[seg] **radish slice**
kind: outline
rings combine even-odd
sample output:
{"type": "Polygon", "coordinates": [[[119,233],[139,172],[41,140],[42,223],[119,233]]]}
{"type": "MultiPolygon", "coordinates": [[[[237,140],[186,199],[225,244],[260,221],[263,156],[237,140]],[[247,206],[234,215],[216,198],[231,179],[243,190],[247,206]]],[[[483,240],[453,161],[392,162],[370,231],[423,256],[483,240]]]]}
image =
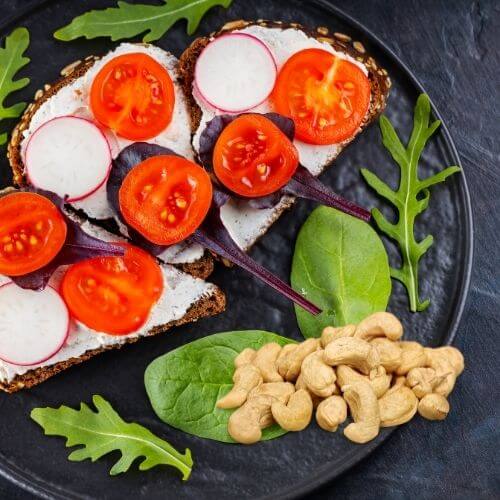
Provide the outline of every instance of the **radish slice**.
{"type": "Polygon", "coordinates": [[[195,71],[195,82],[196,88],[201,95],[210,105],[224,112],[241,112],[252,108],[263,102],[270,94],[275,84],[277,69],[272,53],[262,41],[251,35],[240,33],[232,33],[217,38],[206,46],[197,61],[195,71]]]}
{"type": "Polygon", "coordinates": [[[68,310],[63,300],[55,289],[48,287],[41,291],[35,291],[23,289],[10,282],[0,287],[0,359],[12,364],[21,365],[31,365],[38,364],[48,359],[58,352],[64,344],[69,332],[69,315],[68,310]]]}
{"type": "Polygon", "coordinates": [[[102,131],[91,122],[85,119],[73,116],[65,116],[52,119],[39,127],[33,134],[28,143],[26,150],[26,163],[27,175],[30,183],[36,187],[56,193],[61,197],[68,196],[68,201],[76,201],[87,197],[98,189],[106,180],[109,174],[112,159],[109,145],[102,131]]]}

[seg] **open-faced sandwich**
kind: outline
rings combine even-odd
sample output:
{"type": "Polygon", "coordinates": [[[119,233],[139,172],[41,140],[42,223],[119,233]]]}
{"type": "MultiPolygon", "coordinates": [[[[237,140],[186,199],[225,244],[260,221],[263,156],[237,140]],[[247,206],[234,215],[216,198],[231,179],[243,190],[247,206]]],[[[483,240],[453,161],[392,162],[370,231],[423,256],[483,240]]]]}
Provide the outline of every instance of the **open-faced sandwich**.
{"type": "MultiPolygon", "coordinates": [[[[312,175],[317,176],[332,163],[345,146],[383,111],[391,83],[386,70],[380,67],[359,42],[354,42],[346,35],[338,33],[330,34],[324,26],[313,32],[295,23],[290,24],[269,21],[249,22],[241,20],[228,23],[218,33],[196,39],[180,58],[179,72],[189,104],[193,130],[193,148],[202,161],[215,138],[225,127],[228,115],[276,113],[292,119],[295,126],[295,133],[291,133],[300,164],[312,175]]],[[[261,236],[293,201],[295,193],[291,190],[263,204],[249,203],[244,198],[262,195],[259,185],[249,186],[247,168],[251,163],[260,179],[259,167],[264,174],[265,184],[270,187],[269,177],[256,150],[242,155],[235,149],[226,155],[231,163],[223,171],[215,165],[215,173],[221,182],[236,187],[241,199],[229,201],[222,210],[222,219],[234,239],[242,248],[247,249],[261,236]]],[[[258,145],[266,134],[254,137],[258,145]]],[[[252,145],[238,144],[243,152],[252,145]]],[[[273,142],[283,144],[282,137],[278,136],[273,142]]],[[[233,126],[235,133],[243,130],[233,126]]],[[[272,174],[270,180],[278,180],[272,174]]]]}

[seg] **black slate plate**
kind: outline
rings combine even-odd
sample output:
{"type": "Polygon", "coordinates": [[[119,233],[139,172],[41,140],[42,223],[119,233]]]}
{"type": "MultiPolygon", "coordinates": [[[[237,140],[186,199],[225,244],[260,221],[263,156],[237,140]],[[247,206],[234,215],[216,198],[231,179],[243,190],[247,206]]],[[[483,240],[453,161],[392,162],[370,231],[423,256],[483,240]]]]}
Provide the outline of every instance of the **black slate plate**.
{"type": "MultiPolygon", "coordinates": [[[[236,269],[218,268],[211,279],[224,288],[228,296],[228,311],[222,315],[131,346],[121,351],[103,354],[29,391],[10,395],[1,394],[0,473],[24,488],[43,497],[60,498],[173,498],[294,497],[304,494],[341,473],[368,454],[391,433],[387,428],[375,441],[363,446],[352,445],[339,434],[328,435],[312,424],[306,431],[249,447],[226,445],[186,435],[161,423],[152,412],[143,387],[143,372],[148,363],[157,356],[197,338],[220,331],[256,328],[265,329],[300,339],[291,304],[236,269]],[[44,437],[40,428],[27,417],[32,408],[39,406],[77,405],[81,401],[89,401],[95,392],[106,396],[126,419],[140,422],[181,449],[189,446],[195,459],[193,474],[187,483],[182,483],[175,471],[162,467],[143,474],[135,470],[113,479],[106,474],[117,455],[109,456],[96,463],[72,463],[65,460],[68,453],[61,439],[44,437]]],[[[394,283],[390,309],[402,318],[408,337],[433,345],[449,343],[454,336],[461,314],[471,272],[472,240],[471,207],[464,175],[457,175],[434,189],[429,209],[420,219],[417,228],[418,235],[433,234],[436,242],[422,262],[421,297],[431,297],[432,303],[427,312],[413,315],[408,312],[406,295],[399,283],[394,283]]],[[[412,108],[422,88],[414,76],[383,43],[363,27],[324,1],[253,1],[235,0],[230,10],[213,9],[203,21],[199,33],[204,34],[232,19],[276,19],[299,22],[312,27],[322,25],[350,35],[361,42],[389,72],[394,84],[386,113],[398,129],[408,133],[411,128],[412,108]]],[[[13,27],[22,25],[29,28],[33,42],[28,52],[33,62],[24,72],[32,78],[31,86],[20,93],[27,102],[43,83],[53,81],[66,64],[92,53],[102,54],[113,46],[105,40],[83,41],[61,44],[51,38],[53,31],[84,10],[112,5],[115,1],[91,0],[81,2],[47,0],[32,3],[14,17],[0,22],[0,36],[4,37],[13,27]]],[[[386,179],[397,182],[397,170],[381,146],[378,128],[374,126],[364,133],[341,156],[323,179],[338,191],[367,206],[379,205],[379,201],[366,188],[359,176],[359,167],[370,167],[386,179]]],[[[314,205],[303,202],[284,215],[252,252],[255,258],[283,277],[288,277],[295,236],[314,205]]],[[[453,142],[444,126],[424,154],[421,166],[426,175],[459,161],[453,142]]],[[[182,23],[175,26],[158,44],[178,55],[189,42],[182,23]]],[[[3,185],[10,181],[8,165],[2,153],[0,174],[3,185]]],[[[428,433],[439,432],[439,427],[429,424],[428,433]]],[[[391,260],[398,257],[391,246],[391,260]]]]}

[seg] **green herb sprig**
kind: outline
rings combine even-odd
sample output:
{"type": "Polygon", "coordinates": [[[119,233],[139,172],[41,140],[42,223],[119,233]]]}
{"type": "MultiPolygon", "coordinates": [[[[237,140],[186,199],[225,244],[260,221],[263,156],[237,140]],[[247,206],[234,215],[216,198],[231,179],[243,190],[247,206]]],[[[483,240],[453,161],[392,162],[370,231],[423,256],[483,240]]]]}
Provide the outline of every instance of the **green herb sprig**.
{"type": "Polygon", "coordinates": [[[162,5],[132,4],[120,0],[117,6],[101,10],[92,10],[73,19],[70,24],[58,30],[54,34],[55,38],[62,41],[69,41],[81,37],[89,39],[100,37],[110,37],[112,41],[131,38],[145,33],[143,42],[151,42],[159,39],[178,21],[184,18],[187,22],[187,33],[190,35],[194,33],[203,17],[209,9],[215,6],[229,7],[233,0],[168,0],[162,5]]]}
{"type": "MultiPolygon", "coordinates": [[[[27,104],[22,102],[6,107],[4,102],[8,95],[27,86],[30,82],[29,78],[22,78],[14,81],[15,75],[31,60],[23,55],[29,44],[29,31],[25,28],[17,28],[5,39],[5,47],[0,47],[0,120],[16,118],[20,116],[27,104]]],[[[3,132],[0,136],[0,145],[5,144],[7,140],[7,134],[3,132]]]]}
{"type": "Polygon", "coordinates": [[[421,301],[419,297],[418,268],[420,260],[433,243],[433,235],[428,235],[418,243],[415,238],[414,229],[416,217],[428,208],[430,196],[429,188],[435,184],[443,182],[451,175],[461,170],[458,166],[451,166],[425,179],[420,179],[418,173],[418,165],[420,157],[428,141],[441,124],[439,120],[431,121],[430,101],[427,95],[421,93],[415,105],[413,130],[406,148],[402,143],[390,121],[383,115],[380,119],[380,127],[384,145],[400,168],[400,180],[398,189],[394,190],[368,169],[360,169],[367,184],[395,207],[398,213],[397,221],[393,223],[387,220],[377,208],[373,208],[372,215],[379,229],[398,244],[402,259],[402,264],[400,268],[391,267],[391,276],[401,282],[407,289],[411,312],[424,311],[431,304],[429,299],[421,301]]]}
{"type": "Polygon", "coordinates": [[[95,460],[115,450],[120,450],[123,455],[110,470],[110,476],[126,472],[137,458],[143,458],[139,465],[139,470],[144,471],[158,465],[172,465],[182,472],[183,480],[189,479],[193,463],[190,450],[186,449],[184,454],[179,453],[167,442],[159,438],[144,427],[136,423],[126,423],[105,399],[98,395],[93,395],[93,402],[98,412],[95,412],[82,402],[79,411],[65,406],[58,408],[34,408],[31,413],[31,418],[43,428],[46,435],[54,435],[67,437],[66,446],[85,445],[69,454],[68,459],[72,461],[81,461],[87,459],[95,460]]]}

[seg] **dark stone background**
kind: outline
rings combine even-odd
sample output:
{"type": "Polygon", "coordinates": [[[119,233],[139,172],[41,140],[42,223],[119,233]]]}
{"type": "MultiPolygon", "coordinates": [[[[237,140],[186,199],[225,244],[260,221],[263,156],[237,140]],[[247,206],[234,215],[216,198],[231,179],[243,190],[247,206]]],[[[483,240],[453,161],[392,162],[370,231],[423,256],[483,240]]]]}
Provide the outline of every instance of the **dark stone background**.
{"type": "MultiPolygon", "coordinates": [[[[450,498],[459,499],[500,498],[500,430],[499,416],[500,386],[496,369],[500,369],[499,357],[500,303],[500,167],[500,105],[500,2],[496,0],[469,1],[465,0],[331,0],[369,28],[394,50],[418,77],[446,122],[460,154],[471,191],[475,228],[474,268],[469,296],[455,344],[464,352],[467,368],[455,390],[452,412],[446,421],[434,425],[417,418],[411,425],[399,429],[369,457],[328,486],[318,491],[312,498],[450,498]],[[431,425],[439,432],[428,432],[431,425]]],[[[33,498],[0,477],[0,498],[10,499],[33,498]]],[[[10,16],[18,8],[27,4],[27,0],[0,0],[0,16],[10,16]]]]}

